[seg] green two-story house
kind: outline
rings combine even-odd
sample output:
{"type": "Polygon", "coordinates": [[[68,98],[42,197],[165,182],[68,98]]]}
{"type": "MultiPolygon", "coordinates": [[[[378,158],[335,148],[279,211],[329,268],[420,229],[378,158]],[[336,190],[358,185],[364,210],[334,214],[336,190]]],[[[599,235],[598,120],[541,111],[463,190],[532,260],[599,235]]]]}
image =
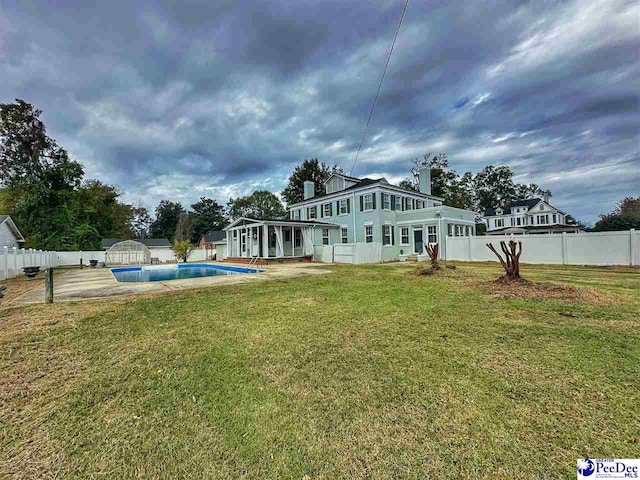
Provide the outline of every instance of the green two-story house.
{"type": "Polygon", "coordinates": [[[446,248],[445,236],[470,236],[475,234],[475,216],[473,212],[443,205],[443,199],[431,194],[430,169],[424,168],[419,171],[419,191],[413,191],[392,185],[384,179],[361,179],[337,173],[330,176],[324,184],[324,194],[316,196],[314,182],[304,182],[304,201],[289,205],[289,220],[238,219],[226,228],[227,235],[226,259],[258,257],[268,259],[311,257],[321,261],[356,263],[364,263],[402,260],[413,254],[424,256],[424,243],[439,244],[442,257],[446,248]]]}

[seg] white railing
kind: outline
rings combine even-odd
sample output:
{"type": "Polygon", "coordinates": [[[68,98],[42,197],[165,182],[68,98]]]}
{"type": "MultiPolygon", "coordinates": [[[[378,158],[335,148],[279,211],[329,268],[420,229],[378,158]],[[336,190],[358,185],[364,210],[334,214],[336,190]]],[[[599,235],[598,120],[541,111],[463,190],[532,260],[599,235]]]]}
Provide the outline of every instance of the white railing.
{"type": "Polygon", "coordinates": [[[487,248],[486,244],[492,242],[496,248],[501,240],[509,241],[511,239],[522,242],[523,246],[521,261],[527,263],[580,265],[640,265],[640,231],[633,230],[627,231],[574,233],[502,236],[447,237],[446,254],[446,260],[481,261],[497,261],[495,255],[487,248]]]}
{"type": "Polygon", "coordinates": [[[19,249],[15,247],[5,247],[0,247],[0,280],[17,277],[23,275],[23,268],[31,266],[39,266],[43,269],[58,266],[58,257],[56,252],[46,251],[34,249],[19,249]]]}

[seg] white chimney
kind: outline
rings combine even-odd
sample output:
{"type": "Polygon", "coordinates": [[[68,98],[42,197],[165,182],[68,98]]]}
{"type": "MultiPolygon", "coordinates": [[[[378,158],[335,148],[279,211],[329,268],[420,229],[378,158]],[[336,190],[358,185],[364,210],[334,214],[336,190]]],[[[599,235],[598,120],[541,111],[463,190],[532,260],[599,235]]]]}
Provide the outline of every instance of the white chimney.
{"type": "Polygon", "coordinates": [[[431,183],[430,166],[423,166],[418,169],[419,183],[419,192],[426,194],[431,194],[431,183]]]}
{"type": "Polygon", "coordinates": [[[552,196],[550,190],[547,190],[542,192],[542,198],[545,203],[549,204],[550,198],[552,196]]]}
{"type": "Polygon", "coordinates": [[[306,200],[314,197],[315,193],[315,185],[313,181],[304,181],[304,191],[303,196],[304,200],[306,200]]]}

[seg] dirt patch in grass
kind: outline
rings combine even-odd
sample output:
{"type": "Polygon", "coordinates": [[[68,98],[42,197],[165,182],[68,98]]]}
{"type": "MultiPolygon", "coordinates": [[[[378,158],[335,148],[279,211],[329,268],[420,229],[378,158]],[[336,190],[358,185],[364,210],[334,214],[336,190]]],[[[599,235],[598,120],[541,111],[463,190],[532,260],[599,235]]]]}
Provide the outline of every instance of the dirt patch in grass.
{"type": "Polygon", "coordinates": [[[532,300],[540,299],[561,301],[568,303],[582,303],[599,306],[621,303],[622,299],[618,295],[614,293],[591,288],[577,288],[572,286],[556,284],[545,282],[533,282],[522,278],[516,281],[506,279],[506,277],[500,277],[500,278],[487,284],[486,282],[482,283],[482,289],[493,296],[505,298],[532,300]]]}

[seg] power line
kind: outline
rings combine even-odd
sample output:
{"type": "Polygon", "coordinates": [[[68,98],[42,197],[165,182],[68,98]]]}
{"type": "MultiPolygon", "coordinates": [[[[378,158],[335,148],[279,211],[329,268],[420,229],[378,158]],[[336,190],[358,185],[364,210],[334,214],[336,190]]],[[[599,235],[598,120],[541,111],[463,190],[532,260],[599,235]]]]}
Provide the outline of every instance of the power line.
{"type": "Polygon", "coordinates": [[[362,134],[357,152],[350,172],[352,176],[363,142],[364,138],[370,122],[381,88],[390,60],[399,32],[408,4],[409,0],[405,0],[404,7],[397,27],[389,53],[387,57],[384,69],[370,110],[369,115],[362,134]]]}

